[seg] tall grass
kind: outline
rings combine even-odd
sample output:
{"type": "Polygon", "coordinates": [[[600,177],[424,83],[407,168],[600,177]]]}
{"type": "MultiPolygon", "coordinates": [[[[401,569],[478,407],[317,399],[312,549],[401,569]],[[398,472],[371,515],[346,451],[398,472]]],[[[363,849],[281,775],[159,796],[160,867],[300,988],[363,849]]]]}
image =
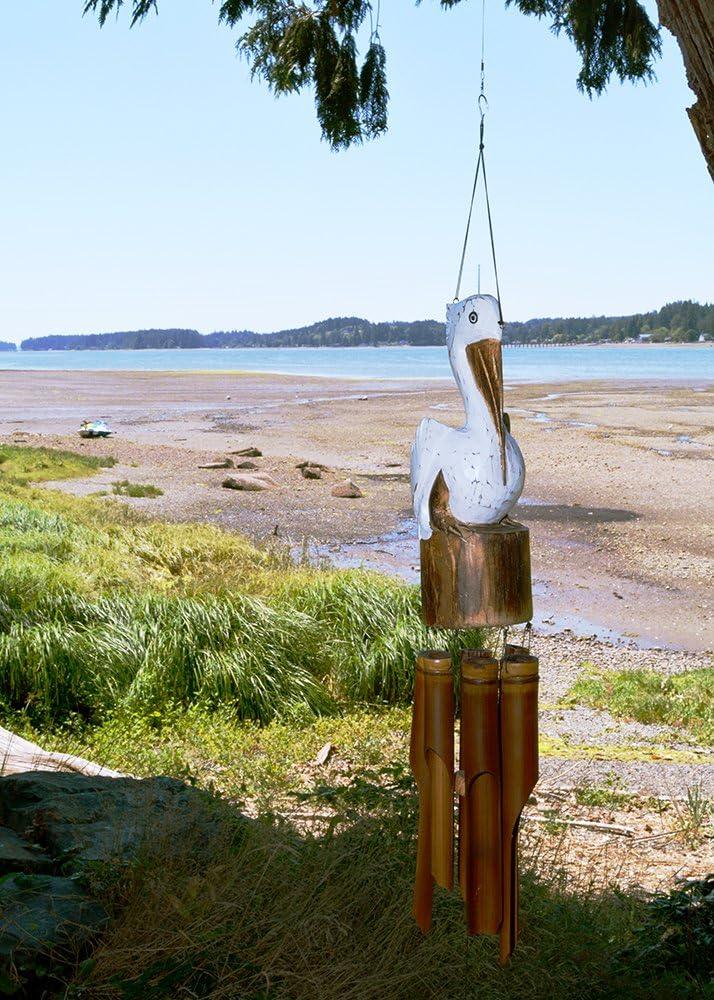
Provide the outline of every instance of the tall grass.
{"type": "Polygon", "coordinates": [[[478,644],[479,633],[465,633],[459,640],[429,631],[421,623],[415,589],[372,573],[325,571],[286,564],[285,558],[256,548],[245,539],[208,526],[160,524],[143,519],[109,500],[76,499],[14,482],[0,482],[0,541],[5,557],[0,568],[0,697],[9,707],[58,722],[76,713],[90,720],[122,706],[176,704],[231,705],[239,718],[264,722],[298,705],[317,715],[354,702],[401,703],[410,698],[415,653],[424,646],[478,644]]]}
{"type": "Polygon", "coordinates": [[[344,702],[403,702],[410,697],[415,652],[439,639],[424,628],[418,617],[414,595],[406,588],[365,574],[329,574],[308,585],[268,599],[242,594],[186,596],[145,593],[88,597],[63,588],[26,601],[27,589],[10,586],[0,577],[0,692],[10,706],[59,721],[76,712],[90,719],[123,704],[231,704],[240,718],[264,721],[299,703],[318,715],[344,702]],[[371,600],[372,589],[378,592],[379,600],[371,600]]]}

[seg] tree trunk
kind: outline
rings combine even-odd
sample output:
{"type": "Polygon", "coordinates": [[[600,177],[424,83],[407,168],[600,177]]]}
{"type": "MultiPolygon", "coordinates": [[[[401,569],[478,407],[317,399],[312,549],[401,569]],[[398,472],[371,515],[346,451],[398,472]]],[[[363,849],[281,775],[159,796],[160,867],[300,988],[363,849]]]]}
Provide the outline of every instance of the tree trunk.
{"type": "Polygon", "coordinates": [[[714,0],[657,0],[661,23],[676,37],[683,55],[689,85],[698,100],[688,109],[689,117],[705,158],[711,175],[714,180],[714,0]]]}

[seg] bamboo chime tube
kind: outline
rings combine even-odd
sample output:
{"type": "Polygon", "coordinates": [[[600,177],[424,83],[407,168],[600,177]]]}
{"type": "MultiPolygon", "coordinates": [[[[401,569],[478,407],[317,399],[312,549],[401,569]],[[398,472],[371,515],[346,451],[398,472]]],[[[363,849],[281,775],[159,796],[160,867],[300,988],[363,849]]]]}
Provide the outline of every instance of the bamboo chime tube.
{"type": "Polygon", "coordinates": [[[514,949],[517,938],[518,885],[517,840],[521,812],[535,786],[538,776],[537,699],[538,695],[538,659],[522,646],[507,645],[501,672],[501,738],[503,913],[500,940],[500,958],[502,963],[507,962],[514,949]]]}
{"type": "Polygon", "coordinates": [[[443,888],[451,888],[453,883],[454,703],[454,690],[450,654],[440,651],[425,651],[418,656],[416,669],[410,754],[410,762],[416,781],[419,797],[419,821],[416,877],[413,912],[419,927],[426,932],[430,925],[434,881],[443,888]]]}
{"type": "Polygon", "coordinates": [[[502,914],[499,705],[499,662],[489,651],[464,650],[461,655],[461,697],[460,768],[464,776],[464,788],[459,804],[459,871],[461,892],[465,899],[468,933],[473,934],[497,934],[501,926],[502,914]]]}
{"type": "MultiPolygon", "coordinates": [[[[538,659],[522,646],[506,645],[502,661],[486,650],[464,650],[461,655],[461,708],[459,797],[459,883],[464,900],[469,934],[500,934],[500,959],[505,965],[517,941],[518,880],[517,843],[520,815],[538,779],[537,697],[538,691],[538,659]]],[[[419,796],[419,824],[413,913],[423,933],[430,927],[434,883],[450,889],[453,881],[454,693],[451,659],[447,652],[432,651],[420,653],[416,668],[410,758],[419,796]]]]}

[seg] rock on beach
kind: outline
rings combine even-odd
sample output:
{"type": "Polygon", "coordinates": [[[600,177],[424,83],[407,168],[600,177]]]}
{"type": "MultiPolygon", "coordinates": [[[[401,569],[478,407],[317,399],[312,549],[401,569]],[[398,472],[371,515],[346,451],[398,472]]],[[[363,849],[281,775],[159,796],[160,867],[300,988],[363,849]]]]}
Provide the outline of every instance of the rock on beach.
{"type": "Polygon", "coordinates": [[[333,486],[331,493],[333,497],[344,498],[362,498],[363,494],[360,488],[349,478],[333,486]]]}
{"type": "Polygon", "coordinates": [[[231,459],[226,459],[218,461],[206,463],[198,466],[199,469],[209,470],[233,468],[234,464],[231,459]]]}
{"type": "Polygon", "coordinates": [[[317,480],[322,479],[322,472],[320,468],[312,465],[307,465],[301,468],[302,477],[306,479],[317,480]]]}
{"type": "Polygon", "coordinates": [[[222,485],[224,488],[233,490],[254,492],[278,488],[279,484],[267,474],[259,475],[242,475],[230,476],[223,480],[222,485]]]}

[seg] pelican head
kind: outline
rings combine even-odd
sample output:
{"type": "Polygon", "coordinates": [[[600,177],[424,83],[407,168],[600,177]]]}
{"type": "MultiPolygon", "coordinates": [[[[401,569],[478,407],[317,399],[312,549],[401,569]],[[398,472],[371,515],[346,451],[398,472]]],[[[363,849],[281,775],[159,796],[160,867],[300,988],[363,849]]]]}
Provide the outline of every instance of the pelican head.
{"type": "Polygon", "coordinates": [[[495,428],[499,445],[503,481],[506,482],[505,429],[503,419],[503,391],[500,312],[497,299],[490,295],[473,295],[465,299],[447,306],[447,344],[451,366],[465,399],[474,389],[479,392],[484,401],[495,428]],[[466,364],[474,381],[470,384],[467,376],[466,364]]]}
{"type": "Polygon", "coordinates": [[[497,299],[490,295],[473,295],[461,300],[447,305],[447,345],[450,355],[454,349],[465,349],[467,345],[484,340],[492,340],[501,341],[501,333],[500,312],[497,299]]]}

